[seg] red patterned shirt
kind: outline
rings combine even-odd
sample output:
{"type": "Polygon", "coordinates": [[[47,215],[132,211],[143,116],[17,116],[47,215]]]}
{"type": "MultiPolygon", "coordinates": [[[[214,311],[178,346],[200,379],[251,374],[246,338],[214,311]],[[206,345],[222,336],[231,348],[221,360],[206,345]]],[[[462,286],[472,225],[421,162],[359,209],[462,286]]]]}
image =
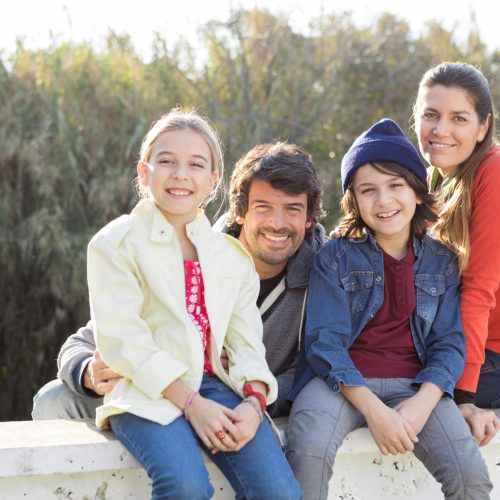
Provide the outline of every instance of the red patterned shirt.
{"type": "Polygon", "coordinates": [[[204,284],[200,264],[196,261],[184,260],[186,301],[186,306],[189,316],[200,333],[204,354],[204,373],[214,374],[208,354],[210,343],[210,327],[204,297],[204,284]]]}

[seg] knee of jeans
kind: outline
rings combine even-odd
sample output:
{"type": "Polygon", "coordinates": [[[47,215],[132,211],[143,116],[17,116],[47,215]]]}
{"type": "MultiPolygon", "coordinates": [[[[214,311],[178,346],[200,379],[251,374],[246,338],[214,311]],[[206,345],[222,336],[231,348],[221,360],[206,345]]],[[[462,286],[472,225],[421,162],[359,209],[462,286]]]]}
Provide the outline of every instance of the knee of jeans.
{"type": "Polygon", "coordinates": [[[302,498],[302,493],[299,482],[292,473],[287,479],[287,481],[273,481],[261,486],[262,491],[256,493],[255,498],[269,498],[275,500],[293,500],[302,498]]]}
{"type": "Polygon", "coordinates": [[[166,470],[165,473],[157,472],[152,478],[153,485],[152,499],[172,498],[200,500],[210,498],[214,495],[214,490],[210,482],[206,471],[199,471],[197,474],[196,468],[190,471],[188,475],[176,474],[174,478],[166,470]]]}
{"type": "Polygon", "coordinates": [[[301,410],[295,413],[289,424],[287,435],[287,451],[292,454],[295,453],[319,458],[333,462],[337,448],[340,443],[334,443],[332,439],[336,424],[336,420],[332,416],[320,411],[301,410]]]}
{"type": "Polygon", "coordinates": [[[489,492],[492,488],[492,484],[490,480],[487,466],[480,452],[475,443],[470,444],[472,440],[465,440],[464,451],[457,454],[457,460],[454,467],[441,464],[442,477],[435,477],[443,484],[443,491],[447,497],[454,498],[472,498],[476,499],[489,498],[489,492]]]}
{"type": "Polygon", "coordinates": [[[58,410],[61,397],[65,387],[61,380],[52,380],[52,381],[44,385],[33,398],[33,405],[32,416],[33,420],[43,420],[60,418],[58,410]]]}
{"type": "Polygon", "coordinates": [[[488,494],[491,490],[493,486],[490,480],[487,466],[479,451],[477,458],[468,460],[466,465],[461,469],[462,478],[464,485],[465,492],[477,492],[477,494],[470,495],[470,498],[483,498],[480,493],[484,494],[484,498],[489,498],[488,494]]]}
{"type": "Polygon", "coordinates": [[[81,412],[78,411],[76,401],[77,395],[72,392],[61,380],[57,379],[45,384],[34,397],[32,415],[33,420],[71,419],[82,418],[81,412]]]}

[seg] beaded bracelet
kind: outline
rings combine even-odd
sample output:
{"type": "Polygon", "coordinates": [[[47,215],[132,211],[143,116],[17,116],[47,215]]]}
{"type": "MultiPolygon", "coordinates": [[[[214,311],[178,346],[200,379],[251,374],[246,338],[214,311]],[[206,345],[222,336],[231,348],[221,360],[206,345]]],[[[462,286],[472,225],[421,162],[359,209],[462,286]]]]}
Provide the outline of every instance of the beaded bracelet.
{"type": "Polygon", "coordinates": [[[256,402],[248,398],[244,398],[242,401],[242,403],[247,403],[251,405],[255,410],[257,413],[259,417],[259,420],[262,421],[263,417],[263,413],[260,408],[256,402]]]}

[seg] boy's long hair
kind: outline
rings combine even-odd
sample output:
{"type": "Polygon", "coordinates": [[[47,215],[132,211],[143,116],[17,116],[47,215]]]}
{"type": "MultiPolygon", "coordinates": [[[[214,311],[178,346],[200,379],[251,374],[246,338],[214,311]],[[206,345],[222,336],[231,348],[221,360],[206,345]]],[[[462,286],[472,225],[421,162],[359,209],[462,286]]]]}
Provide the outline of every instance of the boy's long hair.
{"type": "Polygon", "coordinates": [[[447,189],[448,197],[442,200],[443,204],[440,210],[438,222],[433,229],[433,233],[445,244],[457,254],[460,274],[464,271],[467,266],[470,250],[469,222],[472,209],[472,185],[474,178],[484,156],[494,143],[494,127],[495,123],[493,101],[488,83],[484,75],[477,69],[469,64],[454,62],[445,62],[428,70],[422,78],[414,108],[414,118],[416,123],[419,119],[420,99],[423,92],[436,85],[464,90],[473,104],[481,124],[489,119],[489,126],[485,137],[482,141],[477,143],[472,153],[463,163],[458,166],[458,171],[449,190],[447,189]]]}
{"type": "MultiPolygon", "coordinates": [[[[435,197],[427,191],[426,187],[412,172],[396,163],[390,162],[380,161],[369,164],[378,171],[384,174],[393,175],[404,178],[408,184],[423,203],[417,204],[414,216],[411,221],[410,234],[418,238],[422,238],[430,225],[436,222],[437,218],[437,201],[435,197]]],[[[341,217],[337,224],[336,230],[344,237],[358,237],[362,236],[366,229],[371,230],[361,217],[354,192],[351,180],[341,200],[341,217]]]]}

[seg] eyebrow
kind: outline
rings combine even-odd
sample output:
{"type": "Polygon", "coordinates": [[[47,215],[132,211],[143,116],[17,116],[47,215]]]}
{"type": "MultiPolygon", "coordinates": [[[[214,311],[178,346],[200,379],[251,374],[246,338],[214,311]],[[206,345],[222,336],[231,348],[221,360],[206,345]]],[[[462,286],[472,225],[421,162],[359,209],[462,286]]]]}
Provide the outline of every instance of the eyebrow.
{"type": "MultiPolygon", "coordinates": [[[[357,188],[370,186],[374,186],[377,184],[369,182],[365,182],[363,183],[357,184],[353,187],[357,188]]],[[[396,180],[403,179],[403,177],[401,176],[396,175],[392,176],[383,183],[387,183],[392,182],[396,180]]]]}
{"type": "MultiPolygon", "coordinates": [[[[268,200],[262,199],[255,199],[251,201],[251,205],[260,203],[263,204],[270,205],[273,203],[268,200]]],[[[291,203],[287,203],[286,206],[289,207],[293,207],[306,208],[305,204],[301,202],[293,202],[291,203]]]]}
{"type": "MultiPolygon", "coordinates": [[[[452,114],[465,114],[470,115],[472,114],[468,111],[464,110],[460,110],[456,111],[452,111],[452,114]]],[[[434,108],[430,107],[426,107],[425,110],[426,111],[430,111],[438,113],[440,112],[434,108]]]]}
{"type": "MultiPolygon", "coordinates": [[[[156,155],[156,157],[158,157],[165,154],[172,155],[176,156],[175,155],[175,153],[167,150],[161,150],[163,151],[159,151],[156,155]]],[[[209,160],[204,156],[202,155],[195,154],[190,156],[201,159],[208,163],[209,160]]]]}

